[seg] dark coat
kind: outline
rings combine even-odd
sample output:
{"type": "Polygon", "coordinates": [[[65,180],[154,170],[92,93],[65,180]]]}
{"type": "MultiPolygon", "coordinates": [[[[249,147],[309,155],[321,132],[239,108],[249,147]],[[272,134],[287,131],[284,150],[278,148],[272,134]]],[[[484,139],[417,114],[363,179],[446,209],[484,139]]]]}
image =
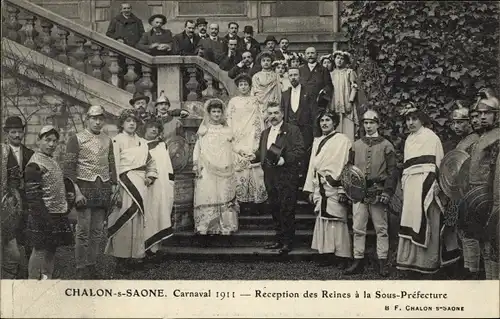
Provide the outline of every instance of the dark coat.
{"type": "Polygon", "coordinates": [[[245,51],[250,51],[252,54],[254,61],[259,53],[261,52],[261,46],[259,42],[253,38],[251,38],[251,40],[249,44],[247,46],[247,42],[246,44],[245,39],[243,39],[243,45],[242,52],[245,51]]]}
{"type": "Polygon", "coordinates": [[[192,56],[197,55],[197,49],[201,38],[196,34],[193,35],[193,41],[192,43],[184,30],[183,32],[175,35],[174,38],[174,44],[176,55],[188,56],[192,56]]]}
{"type": "Polygon", "coordinates": [[[241,54],[237,51],[236,50],[236,54],[229,57],[227,51],[226,51],[219,61],[219,66],[222,70],[227,71],[228,71],[235,67],[242,59],[242,58],[241,54]]]}
{"type": "MultiPolygon", "coordinates": [[[[237,43],[237,50],[239,51],[243,50],[244,46],[244,39],[236,35],[237,43]]],[[[222,38],[224,39],[225,47],[225,51],[229,50],[228,49],[228,42],[230,38],[228,33],[222,38]]]]}
{"type": "Polygon", "coordinates": [[[312,146],[314,135],[313,137],[314,116],[313,111],[315,108],[315,99],[313,95],[306,91],[301,85],[300,94],[299,106],[295,114],[292,118],[293,111],[291,105],[291,92],[292,88],[290,88],[282,94],[281,105],[284,111],[284,119],[285,123],[289,123],[298,126],[302,134],[305,148],[307,151],[312,146]]]}
{"type": "MultiPolygon", "coordinates": [[[[287,123],[283,123],[282,125],[280,134],[278,134],[275,144],[283,149],[281,155],[286,163],[282,166],[271,166],[266,163],[267,141],[271,128],[268,128],[262,132],[259,144],[259,148],[256,152],[256,160],[260,162],[263,168],[265,181],[269,181],[278,177],[285,181],[298,180],[298,171],[300,167],[299,164],[305,152],[302,134],[297,126],[287,123]]],[[[266,187],[271,186],[267,182],[266,187]]]]}
{"type": "Polygon", "coordinates": [[[311,72],[307,63],[299,68],[300,76],[300,83],[307,91],[312,93],[316,98],[321,90],[324,88],[329,97],[331,96],[333,88],[330,72],[325,68],[318,63],[311,72]]]}
{"type": "Polygon", "coordinates": [[[262,70],[261,66],[254,63],[252,64],[254,65],[250,68],[246,66],[245,66],[241,68],[237,65],[236,65],[228,71],[228,74],[229,78],[234,79],[239,75],[245,73],[247,73],[251,78],[255,74],[262,70]]]}
{"type": "Polygon", "coordinates": [[[204,56],[206,60],[213,62],[218,64],[224,53],[225,47],[224,40],[218,36],[217,41],[215,41],[209,38],[201,39],[199,43],[200,46],[203,47],[204,51],[204,56]]]}
{"type": "Polygon", "coordinates": [[[123,14],[119,14],[111,20],[106,33],[106,36],[110,37],[116,40],[123,39],[125,44],[130,46],[134,46],[138,43],[145,31],[142,20],[137,17],[133,14],[128,18],[124,18],[123,14]]]}
{"type": "Polygon", "coordinates": [[[144,33],[141,38],[139,42],[137,43],[136,48],[140,50],[154,56],[167,55],[171,55],[175,54],[175,50],[174,39],[172,33],[169,29],[162,29],[157,33],[152,29],[149,31],[144,33]],[[172,46],[172,50],[168,51],[164,50],[158,50],[155,48],[151,49],[150,46],[154,43],[169,44],[172,46]]]}

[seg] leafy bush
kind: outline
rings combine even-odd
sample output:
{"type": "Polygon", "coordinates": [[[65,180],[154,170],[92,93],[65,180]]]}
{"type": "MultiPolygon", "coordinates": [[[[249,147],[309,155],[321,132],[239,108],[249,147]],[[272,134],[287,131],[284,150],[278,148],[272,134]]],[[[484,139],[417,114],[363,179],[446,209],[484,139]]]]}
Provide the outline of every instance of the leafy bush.
{"type": "Polygon", "coordinates": [[[448,2],[428,1],[353,1],[344,6],[342,13],[342,28],[348,33],[350,50],[355,60],[354,67],[359,73],[361,87],[370,103],[379,111],[383,121],[382,133],[391,138],[396,147],[401,150],[405,135],[404,120],[397,111],[411,100],[424,110],[432,119],[433,125],[432,129],[438,134],[443,142],[449,140],[452,135],[449,126],[449,114],[454,107],[454,101],[458,99],[468,101],[468,106],[472,104],[479,89],[486,86],[497,90],[499,83],[498,55],[499,41],[499,8],[497,2],[479,1],[448,2]]]}

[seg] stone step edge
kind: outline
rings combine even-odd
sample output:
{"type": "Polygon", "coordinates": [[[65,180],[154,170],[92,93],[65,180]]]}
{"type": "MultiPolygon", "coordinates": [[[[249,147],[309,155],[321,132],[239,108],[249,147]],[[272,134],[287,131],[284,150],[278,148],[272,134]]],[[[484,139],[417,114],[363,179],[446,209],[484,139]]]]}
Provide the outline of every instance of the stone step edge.
{"type": "MultiPolygon", "coordinates": [[[[277,249],[270,250],[259,247],[191,247],[169,246],[162,246],[161,251],[168,254],[189,255],[244,255],[251,256],[255,255],[274,256],[279,256],[279,250],[277,249]]],[[[308,247],[297,247],[288,254],[291,255],[313,255],[318,254],[318,252],[308,247]]]]}
{"type": "MultiPolygon", "coordinates": [[[[220,238],[228,238],[232,236],[245,237],[250,237],[263,236],[261,237],[270,236],[274,236],[275,232],[272,230],[262,230],[244,229],[246,230],[241,230],[234,233],[230,235],[220,236],[220,238]]],[[[192,237],[196,235],[193,231],[181,231],[174,233],[173,237],[192,237]]],[[[295,230],[295,236],[313,236],[313,230],[295,230]]],[[[375,235],[375,230],[370,230],[370,229],[366,231],[366,235],[369,236],[375,235]]],[[[350,236],[353,232],[352,229],[349,229],[350,236]]]]}

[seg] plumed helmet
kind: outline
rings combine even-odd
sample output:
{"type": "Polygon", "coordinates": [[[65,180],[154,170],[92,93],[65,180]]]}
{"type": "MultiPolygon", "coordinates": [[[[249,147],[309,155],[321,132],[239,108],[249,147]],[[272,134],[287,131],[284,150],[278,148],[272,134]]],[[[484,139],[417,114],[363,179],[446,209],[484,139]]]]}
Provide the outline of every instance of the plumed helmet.
{"type": "Polygon", "coordinates": [[[374,121],[378,123],[380,122],[380,120],[379,116],[377,112],[371,109],[368,109],[363,115],[362,120],[370,120],[374,121]]]}
{"type": "Polygon", "coordinates": [[[451,116],[452,120],[469,120],[470,118],[469,114],[469,110],[468,108],[464,106],[464,102],[460,100],[457,100],[455,103],[458,107],[452,111],[452,112],[451,116]]]}

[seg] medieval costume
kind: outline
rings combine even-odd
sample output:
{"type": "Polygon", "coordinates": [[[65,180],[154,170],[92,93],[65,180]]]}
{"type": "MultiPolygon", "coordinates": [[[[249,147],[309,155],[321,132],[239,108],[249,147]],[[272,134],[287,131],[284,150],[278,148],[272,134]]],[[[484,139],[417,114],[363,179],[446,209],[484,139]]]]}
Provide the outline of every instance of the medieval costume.
{"type": "Polygon", "coordinates": [[[223,109],[223,102],[217,99],[212,99],[205,102],[205,118],[198,131],[198,139],[193,150],[193,169],[197,175],[194,192],[194,213],[195,231],[201,235],[214,234],[228,235],[238,230],[238,218],[239,208],[236,198],[236,182],[234,174],[233,137],[231,129],[223,119],[216,121],[210,119],[210,113],[213,108],[223,109]]]}
{"type": "Polygon", "coordinates": [[[358,122],[357,108],[355,103],[358,86],[357,85],[357,76],[355,71],[347,66],[352,61],[349,52],[337,51],[333,53],[333,57],[335,64],[335,69],[331,72],[332,84],[333,82],[334,111],[341,115],[340,127],[339,131],[346,134],[353,142],[356,134],[358,122]]]}
{"type": "MultiPolygon", "coordinates": [[[[73,233],[67,216],[70,208],[66,194],[67,190],[74,193],[72,182],[65,183],[63,172],[55,159],[47,152],[40,150],[33,155],[26,167],[25,175],[26,202],[28,211],[27,232],[30,243],[33,248],[28,267],[29,279],[52,279],[54,269],[56,248],[60,246],[73,245],[73,233]]],[[[58,131],[52,126],[44,126],[39,133],[39,139],[54,135],[58,141],[59,137],[58,131]]]]}
{"type": "MultiPolygon", "coordinates": [[[[279,104],[281,101],[281,82],[277,73],[274,72],[271,68],[267,69],[263,69],[252,76],[252,85],[251,96],[256,97],[260,105],[261,113],[267,116],[266,112],[268,103],[274,102],[279,104]]],[[[265,57],[272,59],[272,55],[268,52],[264,52],[259,54],[257,61],[257,63],[261,63],[261,60],[265,57]]]]}
{"type": "MultiPolygon", "coordinates": [[[[434,132],[421,125],[417,130],[409,135],[405,142],[404,153],[403,175],[401,181],[404,199],[399,231],[399,242],[397,256],[397,268],[401,270],[409,270],[421,273],[435,273],[443,266],[457,261],[460,257],[455,233],[449,234],[445,232],[442,233],[444,208],[441,199],[438,195],[437,170],[444,155],[440,139],[434,132]]],[[[407,117],[417,117],[422,122],[425,114],[416,108],[413,104],[409,104],[402,112],[407,117]]]]}
{"type": "MultiPolygon", "coordinates": [[[[340,183],[339,178],[343,167],[347,164],[352,144],[347,135],[334,131],[320,137],[314,139],[306,180],[303,191],[313,193],[314,210],[317,215],[316,221],[313,233],[312,245],[312,249],[318,250],[319,254],[333,254],[338,257],[348,258],[352,258],[352,246],[347,223],[348,213],[348,208],[346,204],[339,202],[339,195],[345,193],[340,183]]],[[[326,116],[333,117],[326,112],[326,116]]],[[[322,117],[321,114],[318,119],[322,117]]]]}
{"type": "MultiPolygon", "coordinates": [[[[75,248],[76,264],[80,279],[93,277],[98,280],[96,265],[102,238],[106,213],[111,201],[112,186],[116,185],[116,178],[115,161],[111,139],[105,134],[101,132],[93,132],[88,126],[86,129],[70,137],[67,143],[63,169],[66,177],[76,184],[77,193],[80,192],[86,199],[85,203],[77,203],[76,247],[75,248]]],[[[92,106],[87,113],[87,118],[104,116],[104,109],[100,106],[92,106]]]]}
{"type": "MultiPolygon", "coordinates": [[[[257,98],[251,96],[242,94],[242,95],[234,97],[229,101],[227,109],[227,123],[232,132],[234,139],[233,144],[235,160],[236,192],[236,198],[241,203],[246,203],[250,202],[257,203],[263,203],[267,198],[267,193],[265,187],[262,168],[258,165],[251,164],[248,155],[255,153],[259,146],[259,142],[260,136],[264,128],[264,123],[257,98]]],[[[246,81],[251,87],[251,80],[249,76],[245,75],[240,75],[234,82],[246,81]]]]}
{"type": "MultiPolygon", "coordinates": [[[[147,141],[132,133],[122,132],[113,137],[113,150],[115,157],[119,187],[120,204],[113,208],[108,218],[108,241],[106,246],[105,253],[119,258],[117,266],[121,267],[127,262],[123,259],[130,258],[139,259],[145,256],[145,204],[147,198],[148,184],[154,182],[158,175],[155,161],[149,153],[147,141]]],[[[132,110],[125,110],[120,116],[120,126],[129,118],[139,121],[132,110]]]]}
{"type": "MultiPolygon", "coordinates": [[[[353,146],[354,164],[357,167],[363,172],[366,178],[367,188],[367,193],[365,199],[361,202],[353,203],[353,230],[354,234],[353,238],[354,256],[355,262],[345,273],[356,273],[360,271],[364,268],[363,261],[365,257],[365,247],[366,233],[368,218],[371,217],[376,233],[377,241],[376,246],[379,265],[379,271],[382,276],[387,276],[387,260],[389,248],[388,221],[387,204],[390,198],[394,193],[397,182],[396,167],[396,155],[393,145],[376,131],[371,135],[367,135],[356,141],[353,146]]],[[[379,123],[379,117],[377,113],[369,109],[363,116],[363,121],[371,121],[379,123]]]]}

